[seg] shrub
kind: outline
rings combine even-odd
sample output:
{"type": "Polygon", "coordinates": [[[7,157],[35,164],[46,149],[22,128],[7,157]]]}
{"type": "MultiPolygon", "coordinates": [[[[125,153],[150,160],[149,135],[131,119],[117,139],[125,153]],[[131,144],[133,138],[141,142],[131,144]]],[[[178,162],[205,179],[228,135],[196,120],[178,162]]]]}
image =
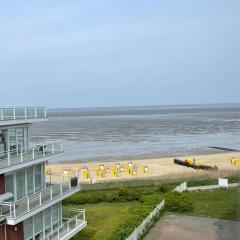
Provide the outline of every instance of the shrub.
{"type": "Polygon", "coordinates": [[[192,210],[193,208],[193,201],[191,197],[185,193],[172,192],[165,194],[165,206],[168,211],[175,212],[188,212],[192,210]]]}
{"type": "Polygon", "coordinates": [[[155,194],[151,195],[143,196],[139,199],[141,203],[144,203],[150,205],[155,206],[160,203],[162,199],[162,195],[158,194],[155,194]]]}
{"type": "Polygon", "coordinates": [[[119,199],[123,201],[138,201],[140,198],[140,193],[137,191],[133,189],[130,190],[125,188],[124,189],[120,189],[118,192],[119,199]]]}
{"type": "Polygon", "coordinates": [[[111,239],[116,240],[124,240],[133,232],[135,228],[139,226],[142,222],[150,213],[161,201],[163,197],[159,194],[152,194],[154,195],[143,196],[140,198],[141,204],[139,203],[138,207],[135,206],[129,210],[129,212],[128,216],[125,220],[125,222],[120,225],[112,235],[111,239]]]}
{"type": "Polygon", "coordinates": [[[171,190],[172,190],[172,186],[168,185],[160,185],[158,190],[159,190],[160,193],[165,193],[171,190]]]}

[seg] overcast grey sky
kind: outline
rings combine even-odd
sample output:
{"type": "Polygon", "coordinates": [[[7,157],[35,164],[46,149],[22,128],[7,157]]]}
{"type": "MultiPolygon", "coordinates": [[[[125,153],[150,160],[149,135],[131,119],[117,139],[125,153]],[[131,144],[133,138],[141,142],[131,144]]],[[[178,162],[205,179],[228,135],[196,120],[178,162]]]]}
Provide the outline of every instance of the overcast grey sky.
{"type": "Polygon", "coordinates": [[[144,0],[84,0],[62,0],[40,1],[10,0],[0,2],[0,105],[46,105],[50,107],[78,107],[144,105],[186,104],[207,103],[222,103],[240,102],[240,0],[184,0],[180,1],[144,0]]]}

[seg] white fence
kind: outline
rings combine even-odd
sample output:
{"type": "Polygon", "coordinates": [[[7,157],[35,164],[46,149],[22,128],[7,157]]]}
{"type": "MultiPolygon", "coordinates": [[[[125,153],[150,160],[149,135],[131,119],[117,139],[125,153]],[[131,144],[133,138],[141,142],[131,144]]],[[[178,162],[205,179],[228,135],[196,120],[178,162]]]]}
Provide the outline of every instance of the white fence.
{"type": "Polygon", "coordinates": [[[165,201],[164,200],[149,214],[143,221],[134,231],[126,240],[136,240],[140,239],[140,238],[144,233],[149,225],[151,225],[152,222],[155,217],[159,214],[161,210],[164,206],[165,205],[165,201]]]}
{"type": "Polygon", "coordinates": [[[184,182],[182,183],[173,190],[174,191],[179,192],[183,192],[187,190],[187,182],[184,182]]]}
{"type": "MultiPolygon", "coordinates": [[[[143,221],[133,232],[126,240],[139,240],[142,235],[143,237],[144,231],[145,233],[147,229],[151,224],[154,218],[155,217],[157,216],[165,205],[165,200],[164,200],[146,217],[143,221]]],[[[182,183],[176,187],[173,191],[179,192],[183,192],[187,190],[187,182],[184,182],[182,183]]]]}

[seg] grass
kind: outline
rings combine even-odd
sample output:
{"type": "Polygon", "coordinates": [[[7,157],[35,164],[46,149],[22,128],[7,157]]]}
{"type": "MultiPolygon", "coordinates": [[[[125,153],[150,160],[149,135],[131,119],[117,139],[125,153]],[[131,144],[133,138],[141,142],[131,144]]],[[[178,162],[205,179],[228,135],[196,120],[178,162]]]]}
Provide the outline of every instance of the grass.
{"type": "Polygon", "coordinates": [[[194,208],[191,214],[198,216],[205,216],[214,217],[222,219],[235,220],[240,220],[240,193],[239,189],[235,188],[231,188],[233,189],[224,189],[192,192],[186,193],[191,196],[194,202],[194,208]]]}
{"type": "MultiPolygon", "coordinates": [[[[86,218],[88,222],[88,226],[73,238],[71,240],[112,240],[113,235],[121,229],[124,224],[130,216],[132,216],[135,210],[143,209],[144,205],[141,201],[126,201],[107,202],[105,197],[99,202],[94,202],[89,204],[89,201],[81,202],[85,204],[73,204],[77,198],[82,199],[87,196],[92,200],[98,196],[105,196],[105,194],[110,195],[118,194],[119,188],[123,187],[127,188],[130,192],[138,190],[141,196],[151,197],[153,195],[159,193],[159,185],[164,183],[162,181],[157,184],[149,184],[150,182],[135,181],[133,182],[121,183],[117,186],[114,184],[98,184],[99,189],[106,189],[96,191],[90,190],[81,192],[72,196],[67,200],[75,200],[73,201],[65,201],[65,205],[69,207],[85,209],[86,211],[86,218]]],[[[185,193],[192,198],[194,203],[194,208],[190,213],[191,215],[200,216],[216,217],[217,218],[233,220],[240,220],[240,194],[239,189],[234,188],[227,190],[225,189],[205,191],[189,192],[185,193]]],[[[195,179],[191,181],[191,185],[203,185],[211,183],[217,179],[204,179],[195,179]]],[[[237,180],[235,175],[232,181],[237,180]]],[[[173,184],[173,182],[168,182],[168,184],[173,184]]]]}
{"type": "MultiPolygon", "coordinates": [[[[187,180],[189,188],[190,187],[194,186],[213,185],[217,184],[218,180],[218,172],[214,173],[210,172],[211,173],[207,172],[205,176],[200,176],[202,175],[197,176],[183,177],[171,179],[149,179],[151,178],[134,179],[128,180],[118,179],[118,181],[109,181],[96,183],[92,184],[82,183],[81,186],[82,191],[104,190],[107,189],[117,189],[125,187],[149,187],[158,186],[164,184],[170,184],[177,185],[187,180]]],[[[226,175],[226,176],[229,180],[229,183],[233,183],[238,182],[240,181],[240,171],[239,171],[235,173],[230,172],[230,173],[227,172],[221,175],[222,177],[226,175]]]]}
{"type": "Polygon", "coordinates": [[[68,206],[71,207],[75,207],[82,208],[86,210],[86,218],[88,222],[88,226],[74,237],[73,236],[72,240],[100,240],[98,239],[105,240],[110,240],[113,233],[124,221],[128,215],[128,212],[130,208],[141,204],[137,202],[132,202],[110,203],[105,203],[103,202],[101,203],[77,205],[68,206]]]}

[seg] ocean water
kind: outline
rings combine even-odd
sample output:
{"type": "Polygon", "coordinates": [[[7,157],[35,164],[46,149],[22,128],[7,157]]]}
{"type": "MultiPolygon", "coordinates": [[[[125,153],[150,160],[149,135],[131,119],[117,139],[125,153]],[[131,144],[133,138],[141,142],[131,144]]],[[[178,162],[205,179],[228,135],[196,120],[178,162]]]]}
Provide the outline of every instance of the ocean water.
{"type": "Polygon", "coordinates": [[[57,157],[55,161],[71,161],[78,160],[83,162],[88,161],[147,158],[163,156],[188,155],[199,153],[218,152],[210,148],[211,146],[240,149],[240,105],[194,106],[129,107],[113,108],[66,109],[48,109],[49,121],[34,124],[31,129],[31,137],[34,142],[50,140],[62,139],[65,152],[57,157]]]}

